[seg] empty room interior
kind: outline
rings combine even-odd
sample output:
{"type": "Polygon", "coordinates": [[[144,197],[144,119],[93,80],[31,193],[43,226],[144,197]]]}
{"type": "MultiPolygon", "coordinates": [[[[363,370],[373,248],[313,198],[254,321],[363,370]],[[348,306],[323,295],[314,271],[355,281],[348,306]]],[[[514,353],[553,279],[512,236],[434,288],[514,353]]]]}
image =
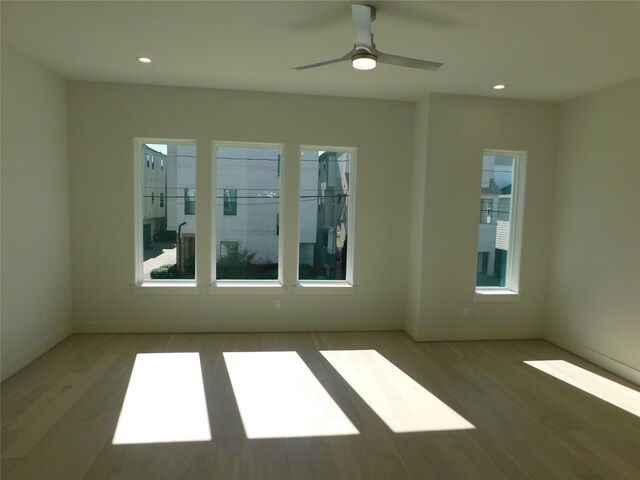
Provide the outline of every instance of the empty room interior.
{"type": "Polygon", "coordinates": [[[640,2],[314,1],[1,1],[1,479],[90,479],[345,479],[638,480],[640,472],[640,2]]]}

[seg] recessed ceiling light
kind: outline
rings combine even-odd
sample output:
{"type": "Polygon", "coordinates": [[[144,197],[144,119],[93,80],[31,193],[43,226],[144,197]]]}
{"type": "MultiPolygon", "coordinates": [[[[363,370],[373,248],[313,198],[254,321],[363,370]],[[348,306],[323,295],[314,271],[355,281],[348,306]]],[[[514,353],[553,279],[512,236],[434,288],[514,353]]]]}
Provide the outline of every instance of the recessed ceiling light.
{"type": "Polygon", "coordinates": [[[495,90],[502,90],[506,88],[506,85],[502,84],[496,84],[498,85],[494,85],[493,88],[495,90]]]}
{"type": "Polygon", "coordinates": [[[139,56],[138,61],[142,63],[147,63],[147,64],[152,62],[153,61],[149,58],[145,57],[140,57],[139,56]]]}

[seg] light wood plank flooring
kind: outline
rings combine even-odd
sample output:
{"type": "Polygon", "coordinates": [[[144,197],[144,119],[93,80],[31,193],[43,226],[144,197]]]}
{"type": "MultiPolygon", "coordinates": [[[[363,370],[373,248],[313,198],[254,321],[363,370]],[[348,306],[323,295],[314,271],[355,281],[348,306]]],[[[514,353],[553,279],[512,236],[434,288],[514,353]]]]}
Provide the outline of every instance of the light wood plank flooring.
{"type": "Polygon", "coordinates": [[[369,333],[85,335],[74,335],[2,385],[2,452],[1,479],[59,479],[181,479],[370,480],[398,479],[585,480],[640,480],[640,418],[581,391],[523,363],[528,360],[565,360],[635,389],[639,389],[542,340],[415,343],[402,332],[369,333]],[[247,440],[223,357],[223,351],[296,351],[360,433],[356,435],[247,440]],[[212,436],[210,441],[160,444],[112,445],[112,440],[137,352],[199,352],[212,436]],[[474,425],[476,429],[409,433],[393,433],[318,351],[333,349],[374,349],[474,425]]]}

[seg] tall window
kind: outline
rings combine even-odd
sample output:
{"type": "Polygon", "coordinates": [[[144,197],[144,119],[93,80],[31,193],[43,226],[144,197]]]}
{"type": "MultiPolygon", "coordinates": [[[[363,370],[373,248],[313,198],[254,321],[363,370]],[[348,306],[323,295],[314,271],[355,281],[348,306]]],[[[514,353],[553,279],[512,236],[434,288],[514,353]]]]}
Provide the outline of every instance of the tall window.
{"type": "Polygon", "coordinates": [[[483,156],[481,190],[479,236],[477,252],[477,271],[476,288],[503,288],[517,292],[517,275],[519,252],[519,245],[516,240],[520,227],[518,223],[521,219],[516,214],[522,187],[519,183],[523,177],[523,168],[524,154],[515,152],[496,152],[486,151],[483,156]]]}
{"type": "Polygon", "coordinates": [[[237,189],[224,189],[223,194],[223,209],[224,215],[228,215],[233,216],[237,215],[237,189]]]}
{"type": "Polygon", "coordinates": [[[279,253],[280,245],[277,227],[273,220],[280,212],[280,186],[279,165],[282,149],[280,145],[246,144],[216,144],[214,148],[216,185],[215,234],[216,244],[221,247],[216,251],[215,280],[279,280],[279,253]]]}
{"type": "Polygon", "coordinates": [[[301,149],[300,218],[299,243],[299,260],[298,279],[320,281],[345,281],[352,284],[352,253],[350,239],[352,235],[352,213],[353,203],[352,192],[354,153],[351,149],[328,149],[310,147],[301,149]]]}
{"type": "Polygon", "coordinates": [[[196,224],[195,209],[196,185],[196,148],[194,142],[151,140],[136,140],[137,207],[136,220],[137,239],[136,254],[136,284],[172,281],[195,281],[195,246],[196,224]],[[166,168],[154,169],[155,159],[166,168]],[[158,192],[160,201],[155,203],[155,197],[158,192]]]}
{"type": "Polygon", "coordinates": [[[481,208],[480,223],[486,223],[490,224],[492,220],[493,199],[489,198],[481,198],[481,208]]]}
{"type": "Polygon", "coordinates": [[[184,188],[184,215],[195,215],[196,211],[195,192],[195,188],[184,188]]]}

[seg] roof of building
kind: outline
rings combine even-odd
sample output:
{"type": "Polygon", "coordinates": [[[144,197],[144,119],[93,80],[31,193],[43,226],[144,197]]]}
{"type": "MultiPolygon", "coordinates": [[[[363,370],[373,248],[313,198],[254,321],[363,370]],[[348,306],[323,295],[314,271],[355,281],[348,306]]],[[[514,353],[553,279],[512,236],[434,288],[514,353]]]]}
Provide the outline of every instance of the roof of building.
{"type": "Polygon", "coordinates": [[[500,188],[498,186],[493,178],[492,177],[489,181],[489,186],[487,187],[482,187],[481,192],[481,194],[486,195],[498,195],[502,193],[500,188]]]}

